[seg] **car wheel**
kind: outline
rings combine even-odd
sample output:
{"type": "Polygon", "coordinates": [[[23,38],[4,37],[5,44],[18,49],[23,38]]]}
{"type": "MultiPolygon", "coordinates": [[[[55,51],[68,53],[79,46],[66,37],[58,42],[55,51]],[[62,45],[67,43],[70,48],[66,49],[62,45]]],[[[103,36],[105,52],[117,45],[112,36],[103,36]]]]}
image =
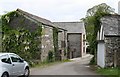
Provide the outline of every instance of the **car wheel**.
{"type": "Polygon", "coordinates": [[[6,73],[2,73],[4,74],[0,77],[9,77],[8,73],[4,72],[6,73]]]}
{"type": "Polygon", "coordinates": [[[26,68],[24,73],[24,77],[29,77],[30,72],[29,69],[30,68],[26,68]]]}

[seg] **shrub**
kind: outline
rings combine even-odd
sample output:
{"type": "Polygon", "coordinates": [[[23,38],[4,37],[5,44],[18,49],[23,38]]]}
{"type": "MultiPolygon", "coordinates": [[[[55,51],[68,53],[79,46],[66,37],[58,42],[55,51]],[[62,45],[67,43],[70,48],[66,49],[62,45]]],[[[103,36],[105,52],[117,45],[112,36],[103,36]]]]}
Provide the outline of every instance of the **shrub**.
{"type": "Polygon", "coordinates": [[[53,51],[50,50],[48,53],[48,62],[53,62],[54,60],[54,56],[53,51]]]}

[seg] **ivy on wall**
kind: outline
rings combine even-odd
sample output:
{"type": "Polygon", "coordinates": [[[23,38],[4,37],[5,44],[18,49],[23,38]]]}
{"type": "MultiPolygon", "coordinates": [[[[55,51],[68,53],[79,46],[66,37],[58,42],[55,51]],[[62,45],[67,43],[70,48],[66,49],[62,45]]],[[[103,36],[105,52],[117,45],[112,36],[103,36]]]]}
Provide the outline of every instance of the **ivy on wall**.
{"type": "MultiPolygon", "coordinates": [[[[7,14],[3,15],[1,19],[2,19],[2,51],[0,52],[10,52],[15,53],[19,55],[26,60],[31,63],[34,60],[40,60],[41,58],[41,46],[42,34],[45,34],[42,31],[42,23],[37,22],[37,28],[36,30],[31,32],[30,30],[20,26],[21,24],[23,27],[25,20],[25,18],[22,19],[20,19],[19,24],[20,25],[16,28],[15,29],[10,26],[11,21],[15,18],[13,17],[17,18],[15,17],[20,17],[19,15],[21,15],[15,11],[14,11],[12,12],[11,12],[7,14]]],[[[60,58],[58,48],[58,28],[54,27],[53,30],[53,40],[54,48],[54,52],[49,52],[48,55],[49,55],[48,58],[50,62],[53,61],[54,57],[53,59],[53,56],[55,53],[55,60],[60,60],[60,58]]],[[[12,23],[13,25],[15,24],[13,23],[12,23]]],[[[21,18],[23,17],[23,16],[21,17],[21,18]]]]}
{"type": "Polygon", "coordinates": [[[5,15],[3,15],[1,19],[2,19],[2,34],[3,32],[2,37],[2,52],[10,52],[15,53],[19,55],[23,58],[29,62],[31,61],[29,60],[35,59],[39,59],[40,61],[41,47],[41,42],[42,28],[42,24],[40,23],[38,23],[38,27],[36,31],[32,32],[30,32],[30,31],[20,27],[18,27],[15,29],[14,29],[9,26],[10,20],[11,22],[13,18],[18,16],[17,12],[13,11],[15,12],[11,12],[5,15]]]}
{"type": "Polygon", "coordinates": [[[54,26],[53,31],[53,40],[54,48],[55,56],[55,60],[59,60],[59,59],[58,46],[58,28],[55,28],[54,26]]]}
{"type": "Polygon", "coordinates": [[[49,50],[47,60],[47,62],[53,62],[54,60],[54,52],[51,50],[49,50]]]}

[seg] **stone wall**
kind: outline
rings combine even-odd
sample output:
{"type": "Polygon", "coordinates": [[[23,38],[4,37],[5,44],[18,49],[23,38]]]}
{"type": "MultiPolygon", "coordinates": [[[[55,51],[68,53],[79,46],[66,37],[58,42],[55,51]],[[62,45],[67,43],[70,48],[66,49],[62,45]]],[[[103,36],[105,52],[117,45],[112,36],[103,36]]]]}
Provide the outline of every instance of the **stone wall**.
{"type": "MultiPolygon", "coordinates": [[[[40,17],[36,16],[33,15],[28,13],[21,10],[17,10],[16,12],[15,10],[15,15],[14,12],[13,13],[14,15],[13,15],[12,15],[10,20],[8,18],[9,23],[10,21],[9,26],[13,29],[16,29],[21,28],[19,29],[24,29],[32,33],[33,32],[35,34],[34,32],[38,31],[36,30],[39,29],[39,26],[42,26],[42,35],[39,37],[37,37],[38,39],[35,38],[35,39],[37,42],[38,48],[39,46],[38,55],[36,55],[40,58],[37,58],[38,60],[45,61],[47,60],[49,51],[53,51],[53,52],[54,57],[55,55],[54,53],[57,52],[61,52],[59,53],[61,60],[65,59],[65,55],[66,57],[65,53],[67,53],[64,51],[67,51],[67,35],[66,30],[63,29],[58,27],[59,28],[55,27],[57,28],[55,29],[59,29],[58,39],[59,49],[61,51],[54,51],[55,49],[54,50],[53,40],[57,37],[57,35],[54,36],[55,38],[53,39],[53,35],[54,35],[53,32],[54,32],[53,29],[54,28],[55,28],[51,21],[48,20],[40,17]]],[[[34,49],[33,52],[35,52],[34,49]]]]}
{"type": "MultiPolygon", "coordinates": [[[[42,37],[41,35],[42,39],[40,46],[40,51],[41,49],[40,53],[40,57],[41,61],[46,61],[48,56],[48,52],[51,51],[55,52],[54,51],[53,38],[53,27],[46,25],[42,25],[42,37]]],[[[11,28],[15,29],[19,28],[23,28],[30,31],[31,32],[35,32],[40,24],[41,23],[30,18],[25,15],[23,15],[20,13],[19,12],[18,16],[14,17],[10,22],[10,24],[11,28]]],[[[61,43],[63,43],[60,41],[65,41],[65,39],[64,39],[66,35],[64,35],[64,30],[60,30],[63,32],[60,32],[59,37],[59,41],[58,39],[59,43],[60,48],[58,48],[64,50],[65,47],[61,47],[61,43]]],[[[64,57],[64,56],[65,55],[61,56],[64,57]]]]}
{"type": "Polygon", "coordinates": [[[104,39],[105,41],[105,53],[106,51],[105,56],[106,54],[105,59],[105,65],[107,66],[111,66],[109,67],[114,66],[115,67],[120,65],[120,15],[109,15],[107,16],[106,16],[102,18],[101,19],[101,24],[102,22],[101,26],[103,26],[103,33],[105,37],[104,39]]]}
{"type": "Polygon", "coordinates": [[[48,52],[50,51],[54,51],[53,38],[53,29],[54,28],[50,27],[43,25],[42,28],[42,44],[41,57],[41,61],[45,61],[46,60],[48,56],[48,52]]]}
{"type": "MultiPolygon", "coordinates": [[[[51,27],[45,26],[47,25],[42,25],[42,44],[41,57],[41,61],[46,61],[47,57],[48,57],[48,53],[49,51],[53,51],[54,52],[53,38],[53,28],[51,27]]],[[[66,38],[65,39],[66,35],[65,35],[63,30],[61,30],[58,34],[58,43],[59,47],[58,51],[59,49],[58,53],[59,51],[59,56],[61,60],[65,59],[65,58],[64,52],[65,54],[64,50],[66,49],[66,42],[65,44],[66,38]],[[64,45],[63,46],[63,44],[64,44],[64,45]]]]}
{"type": "Polygon", "coordinates": [[[110,67],[115,66],[115,67],[119,65],[119,60],[120,62],[119,58],[120,60],[120,54],[119,56],[120,52],[119,49],[120,51],[119,47],[120,49],[120,44],[117,42],[120,42],[119,38],[120,38],[119,36],[113,36],[115,37],[111,36],[108,36],[110,37],[105,37],[105,49],[106,47],[105,51],[106,49],[105,53],[106,52],[105,56],[106,54],[105,61],[105,66],[110,67]]]}
{"type": "Polygon", "coordinates": [[[18,13],[18,16],[17,16],[13,18],[11,19],[13,20],[11,20],[9,25],[13,28],[15,29],[19,27],[19,28],[23,28],[32,32],[34,32],[37,28],[39,24],[39,23],[25,16],[18,13]]]}
{"type": "Polygon", "coordinates": [[[65,38],[64,31],[60,31],[58,34],[58,42],[59,50],[58,48],[60,55],[58,56],[62,58],[61,59],[62,61],[65,57],[65,50],[66,52],[65,48],[66,50],[66,45],[65,38]]]}

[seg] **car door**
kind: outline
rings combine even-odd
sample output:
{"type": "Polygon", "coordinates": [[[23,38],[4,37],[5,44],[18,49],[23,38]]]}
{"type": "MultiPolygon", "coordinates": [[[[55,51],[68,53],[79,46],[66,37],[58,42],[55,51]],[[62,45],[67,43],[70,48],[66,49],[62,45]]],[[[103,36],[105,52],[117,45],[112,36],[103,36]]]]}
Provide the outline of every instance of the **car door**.
{"type": "Polygon", "coordinates": [[[7,55],[2,55],[0,58],[0,59],[2,63],[2,71],[4,72],[5,71],[9,72],[10,75],[13,75],[13,70],[11,61],[9,56],[6,54],[7,55]]]}
{"type": "Polygon", "coordinates": [[[14,54],[10,54],[10,57],[12,61],[13,71],[14,69],[14,75],[23,75],[24,71],[24,67],[25,65],[24,60],[23,62],[19,56],[14,54]]]}

